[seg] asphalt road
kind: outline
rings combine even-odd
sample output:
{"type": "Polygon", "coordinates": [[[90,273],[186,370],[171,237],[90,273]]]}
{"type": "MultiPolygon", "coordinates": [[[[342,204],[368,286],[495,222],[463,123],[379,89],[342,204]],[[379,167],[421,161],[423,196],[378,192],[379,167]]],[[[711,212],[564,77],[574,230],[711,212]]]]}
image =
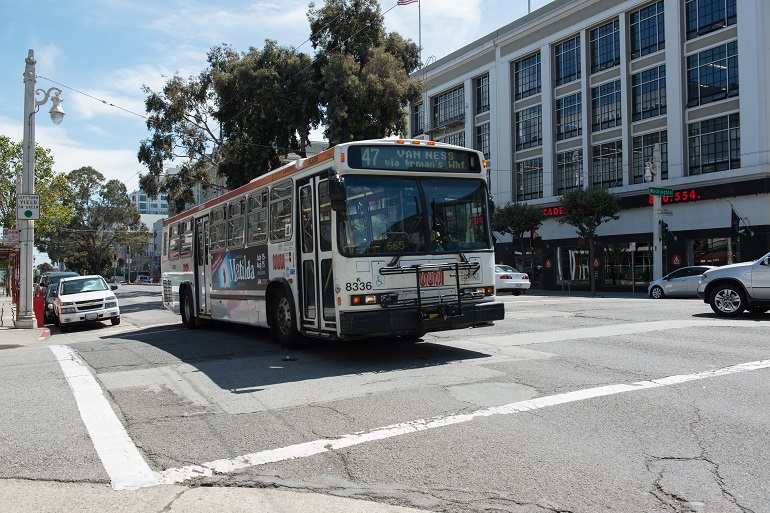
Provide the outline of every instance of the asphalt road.
{"type": "Polygon", "coordinates": [[[513,512],[751,512],[770,511],[770,450],[767,443],[770,426],[770,314],[727,320],[715,317],[700,300],[653,300],[645,297],[593,298],[562,294],[505,296],[506,319],[493,327],[429,334],[419,343],[384,340],[351,343],[315,342],[292,352],[270,343],[265,329],[220,324],[189,331],[161,306],[158,286],[127,286],[119,288],[123,323],[85,328],[61,335],[55,327],[46,342],[1,353],[2,418],[0,424],[6,443],[0,463],[0,477],[116,483],[111,464],[89,429],[88,415],[114,418],[138,456],[122,467],[137,470],[125,482],[148,476],[168,482],[302,490],[442,512],[508,511],[513,512]],[[77,402],[79,392],[68,385],[61,354],[70,355],[107,394],[107,412],[77,402]]]}

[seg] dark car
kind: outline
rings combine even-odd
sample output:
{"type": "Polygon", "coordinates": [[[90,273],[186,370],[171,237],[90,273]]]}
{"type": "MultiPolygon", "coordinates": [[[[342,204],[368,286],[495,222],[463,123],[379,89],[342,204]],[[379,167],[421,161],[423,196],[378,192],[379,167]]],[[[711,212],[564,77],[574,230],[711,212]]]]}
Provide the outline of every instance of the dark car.
{"type": "Polygon", "coordinates": [[[81,276],[77,272],[61,271],[47,273],[42,276],[38,285],[39,285],[40,290],[47,294],[48,288],[51,285],[56,285],[60,279],[67,277],[81,276]]]}
{"type": "Polygon", "coordinates": [[[53,309],[53,299],[55,296],[58,282],[53,284],[49,285],[45,295],[45,300],[43,317],[44,319],[44,324],[54,323],[56,316],[53,309]]]}

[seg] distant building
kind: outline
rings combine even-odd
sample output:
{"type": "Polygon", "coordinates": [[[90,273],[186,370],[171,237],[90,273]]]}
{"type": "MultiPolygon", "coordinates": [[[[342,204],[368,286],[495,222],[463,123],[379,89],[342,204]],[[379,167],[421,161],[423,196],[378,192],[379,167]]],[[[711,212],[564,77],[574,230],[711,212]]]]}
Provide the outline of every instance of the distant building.
{"type": "Polygon", "coordinates": [[[163,215],[168,215],[168,199],[166,193],[159,196],[148,196],[143,190],[139,190],[128,194],[132,204],[136,207],[140,214],[163,215]]]}

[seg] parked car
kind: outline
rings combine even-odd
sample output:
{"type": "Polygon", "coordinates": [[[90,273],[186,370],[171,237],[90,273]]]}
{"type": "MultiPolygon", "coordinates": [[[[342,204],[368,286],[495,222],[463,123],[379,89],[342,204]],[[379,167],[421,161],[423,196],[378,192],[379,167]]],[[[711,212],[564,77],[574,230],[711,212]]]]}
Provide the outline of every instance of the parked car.
{"type": "Polygon", "coordinates": [[[58,283],[49,285],[45,295],[44,302],[44,309],[43,314],[44,324],[49,324],[55,322],[55,315],[53,309],[53,300],[56,294],[58,283]]]}
{"type": "Polygon", "coordinates": [[[61,332],[66,332],[74,324],[110,320],[112,325],[118,325],[120,321],[120,311],[117,299],[113,291],[117,289],[117,284],[108,285],[101,275],[88,275],[60,279],[52,302],[54,314],[54,323],[60,327],[61,332]]]}
{"type": "Polygon", "coordinates": [[[505,265],[495,265],[495,280],[496,292],[510,291],[514,295],[520,295],[530,288],[531,284],[528,274],[519,272],[512,267],[505,265]]]}
{"type": "Polygon", "coordinates": [[[58,271],[44,274],[41,278],[38,284],[40,290],[47,294],[47,290],[50,285],[56,285],[60,279],[67,277],[79,276],[79,273],[75,272],[67,271],[58,271]]]}
{"type": "Polygon", "coordinates": [[[136,278],[135,283],[140,284],[147,284],[151,283],[151,280],[149,276],[145,275],[138,275],[136,278]]]}
{"type": "Polygon", "coordinates": [[[709,303],[713,311],[718,315],[726,317],[737,316],[745,310],[755,314],[759,314],[770,311],[770,252],[756,261],[732,264],[714,268],[709,270],[703,274],[698,287],[698,295],[704,302],[709,303]]]}
{"type": "Polygon", "coordinates": [[[703,273],[715,267],[713,266],[700,265],[702,266],[690,266],[680,268],[656,280],[653,280],[648,286],[648,292],[649,296],[655,299],[660,299],[666,297],[690,297],[694,298],[698,297],[698,284],[703,273]]]}

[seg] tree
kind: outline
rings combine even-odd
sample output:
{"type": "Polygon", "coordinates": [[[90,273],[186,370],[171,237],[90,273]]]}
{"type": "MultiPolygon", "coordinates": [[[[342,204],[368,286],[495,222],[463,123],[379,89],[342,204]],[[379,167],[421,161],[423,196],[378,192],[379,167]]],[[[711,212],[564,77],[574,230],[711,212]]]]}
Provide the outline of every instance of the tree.
{"type": "MultiPolygon", "coordinates": [[[[493,220],[492,225],[493,230],[500,233],[512,235],[514,239],[518,239],[521,247],[522,255],[522,264],[525,264],[527,251],[525,245],[526,236],[523,234],[528,234],[539,229],[546,218],[541,208],[536,207],[527,203],[513,202],[505,205],[496,209],[493,220]]],[[[532,267],[534,272],[535,267],[534,262],[532,267]]]]}
{"type": "MultiPolygon", "coordinates": [[[[566,215],[558,219],[558,224],[568,224],[577,228],[577,234],[587,242],[589,251],[589,268],[592,266],[598,227],[606,222],[619,219],[620,206],[616,195],[605,189],[587,189],[580,188],[570,190],[561,197],[560,204],[566,215]]],[[[594,272],[590,272],[590,280],[591,294],[595,296],[595,279],[594,272]]]]}
{"type": "Polygon", "coordinates": [[[267,40],[262,50],[253,48],[241,56],[218,60],[211,58],[213,83],[220,105],[215,115],[222,125],[222,151],[219,174],[226,177],[228,187],[233,188],[244,184],[258,176],[282,165],[283,160],[291,151],[305,157],[311,130],[319,126],[321,119],[319,100],[319,77],[310,56],[288,48],[278,46],[276,42],[267,40]]]}
{"type": "MultiPolygon", "coordinates": [[[[45,149],[37,145],[35,149],[34,160],[35,193],[40,195],[40,219],[35,221],[35,244],[37,245],[48,237],[52,229],[68,222],[72,214],[72,210],[68,205],[68,192],[66,179],[63,174],[54,173],[52,169],[54,160],[49,149],[45,149]]],[[[22,143],[14,143],[10,138],[0,135],[0,223],[3,227],[11,228],[16,226],[16,202],[18,181],[22,175],[23,159],[23,152],[22,143]]]]}
{"type": "Polygon", "coordinates": [[[112,261],[113,248],[129,246],[133,249],[140,250],[146,247],[150,239],[150,232],[141,221],[137,210],[131,203],[124,183],[118,180],[105,181],[104,175],[89,166],[71,171],[67,176],[73,202],[74,215],[67,226],[55,229],[43,250],[48,252],[53,261],[64,260],[70,268],[94,274],[107,274],[112,261]]]}
{"type": "Polygon", "coordinates": [[[321,74],[321,102],[324,115],[325,134],[332,145],[353,140],[378,138],[405,133],[407,126],[407,104],[419,102],[423,85],[418,79],[411,78],[409,74],[420,67],[419,48],[396,33],[385,33],[383,18],[377,0],[329,0],[319,9],[311,2],[307,16],[310,22],[312,45],[317,49],[316,62],[321,74]]]}

